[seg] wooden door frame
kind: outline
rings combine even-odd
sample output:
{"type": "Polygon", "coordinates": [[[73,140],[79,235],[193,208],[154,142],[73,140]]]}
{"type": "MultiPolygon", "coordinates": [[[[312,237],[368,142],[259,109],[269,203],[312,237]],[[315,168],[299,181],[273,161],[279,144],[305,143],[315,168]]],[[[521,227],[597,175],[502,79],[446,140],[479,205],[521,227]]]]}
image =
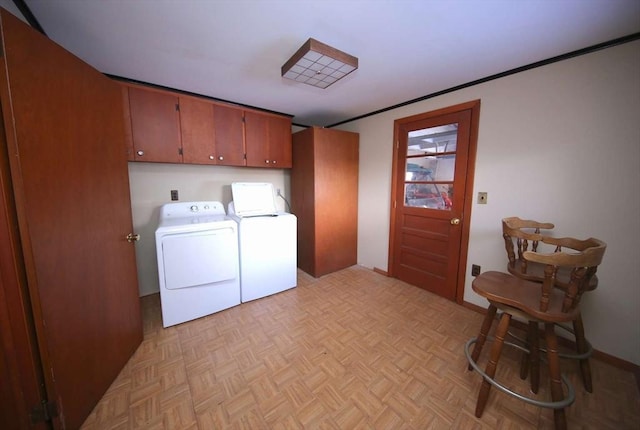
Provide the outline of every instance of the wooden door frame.
{"type": "Polygon", "coordinates": [[[389,243],[388,260],[388,274],[392,277],[397,277],[397,271],[394,261],[395,238],[394,233],[398,208],[393,205],[398,201],[397,190],[397,174],[398,148],[400,136],[400,129],[403,124],[466,110],[471,110],[471,118],[468,155],[466,170],[467,174],[466,186],[464,196],[463,215],[461,223],[460,257],[457,271],[456,290],[455,297],[458,304],[463,304],[470,229],[471,213],[473,199],[475,168],[479,124],[480,106],[480,99],[475,100],[395,120],[394,125],[394,131],[391,186],[390,207],[389,243]]]}
{"type": "Polygon", "coordinates": [[[0,360],[5,366],[0,370],[5,390],[1,399],[7,408],[14,410],[10,417],[0,416],[10,428],[48,429],[51,425],[44,421],[31,423],[30,415],[47,397],[44,387],[45,381],[26,279],[26,269],[20,257],[22,253],[15,203],[13,196],[12,183],[9,171],[9,160],[4,122],[0,120],[0,339],[0,360]]]}

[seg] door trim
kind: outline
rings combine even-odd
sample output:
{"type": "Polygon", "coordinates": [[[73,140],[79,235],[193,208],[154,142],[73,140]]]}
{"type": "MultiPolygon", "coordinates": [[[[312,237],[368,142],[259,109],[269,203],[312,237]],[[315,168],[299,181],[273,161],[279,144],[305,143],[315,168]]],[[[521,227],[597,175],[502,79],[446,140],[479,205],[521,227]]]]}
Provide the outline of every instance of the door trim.
{"type": "Polygon", "coordinates": [[[388,274],[392,277],[397,277],[397,270],[395,266],[393,255],[395,247],[395,237],[394,233],[397,209],[394,203],[398,201],[397,190],[397,173],[398,151],[401,127],[403,124],[466,110],[471,110],[471,119],[467,166],[466,167],[467,175],[463,209],[463,215],[461,230],[460,253],[456,284],[456,303],[462,304],[463,302],[470,230],[471,212],[473,199],[476,156],[479,124],[480,106],[480,99],[475,100],[395,120],[394,125],[394,130],[390,208],[389,244],[388,257],[388,274]]]}

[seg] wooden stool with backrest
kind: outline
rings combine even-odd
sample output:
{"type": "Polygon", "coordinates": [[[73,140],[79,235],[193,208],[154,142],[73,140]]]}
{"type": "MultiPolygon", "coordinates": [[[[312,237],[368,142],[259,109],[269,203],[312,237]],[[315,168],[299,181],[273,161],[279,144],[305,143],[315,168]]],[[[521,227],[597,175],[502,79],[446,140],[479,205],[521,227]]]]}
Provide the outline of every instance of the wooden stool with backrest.
{"type": "MultiPolygon", "coordinates": [[[[548,231],[554,228],[554,224],[521,219],[516,216],[502,219],[502,228],[508,260],[507,269],[512,275],[535,282],[544,282],[544,265],[534,262],[530,262],[523,258],[524,252],[529,251],[536,252],[538,247],[538,238],[540,234],[547,235],[548,231]]],[[[593,392],[592,380],[589,359],[592,353],[592,347],[585,337],[583,320],[579,312],[577,317],[572,323],[573,329],[563,326],[559,326],[565,331],[573,334],[575,339],[576,353],[565,352],[560,354],[561,357],[579,360],[583,384],[586,391],[593,392]]],[[[538,339],[538,323],[530,321],[527,339],[527,343],[531,346],[532,354],[523,355],[523,362],[521,368],[521,376],[524,380],[529,368],[531,377],[531,388],[534,393],[538,393],[539,381],[539,364],[537,351],[538,339]]],[[[566,269],[560,269],[556,275],[555,284],[556,288],[566,290],[569,284],[570,271],[566,269]]],[[[592,275],[586,290],[591,291],[597,287],[598,281],[597,276],[592,275]]]]}
{"type": "MultiPolygon", "coordinates": [[[[472,283],[473,291],[489,300],[489,306],[478,337],[468,341],[465,347],[465,352],[470,365],[483,376],[476,407],[476,416],[481,417],[488,399],[491,386],[537,406],[554,409],[554,421],[556,429],[566,429],[564,409],[574,401],[575,395],[569,381],[561,375],[558,350],[558,342],[554,327],[556,323],[569,323],[575,321],[580,315],[579,305],[582,294],[589,289],[590,282],[602,260],[607,245],[598,239],[579,240],[571,238],[556,238],[539,235],[532,235],[536,242],[551,247],[550,252],[532,251],[524,251],[521,256],[528,264],[535,263],[544,266],[543,282],[532,281],[507,273],[491,271],[480,274],[472,283]],[[544,323],[544,337],[549,371],[552,401],[548,402],[532,399],[510,390],[504,385],[494,380],[497,366],[504,344],[514,345],[505,341],[512,316],[537,324],[544,323]],[[495,332],[486,369],[482,371],[477,363],[498,309],[502,312],[498,326],[495,332]],[[566,288],[557,288],[556,282],[557,273],[568,272],[566,288]],[[566,384],[568,393],[565,398],[562,383],[566,384]],[[473,352],[469,352],[470,346],[474,345],[473,352]]],[[[534,351],[534,346],[530,346],[530,352],[534,351]]]]}

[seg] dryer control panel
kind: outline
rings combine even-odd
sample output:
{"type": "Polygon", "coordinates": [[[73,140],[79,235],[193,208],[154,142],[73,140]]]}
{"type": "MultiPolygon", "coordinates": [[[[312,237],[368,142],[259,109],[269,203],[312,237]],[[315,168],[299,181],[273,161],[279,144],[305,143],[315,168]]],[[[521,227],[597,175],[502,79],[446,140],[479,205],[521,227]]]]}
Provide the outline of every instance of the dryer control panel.
{"type": "Polygon", "coordinates": [[[197,201],[195,202],[187,202],[169,203],[162,206],[160,213],[160,220],[172,218],[180,218],[215,215],[226,215],[224,208],[221,202],[215,201],[197,201]]]}

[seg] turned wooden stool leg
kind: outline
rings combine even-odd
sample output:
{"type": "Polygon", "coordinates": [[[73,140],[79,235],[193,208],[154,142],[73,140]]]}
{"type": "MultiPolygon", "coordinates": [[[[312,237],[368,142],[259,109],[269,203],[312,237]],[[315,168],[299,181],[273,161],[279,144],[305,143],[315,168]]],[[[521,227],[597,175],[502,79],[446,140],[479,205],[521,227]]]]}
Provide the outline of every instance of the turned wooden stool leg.
{"type": "MultiPolygon", "coordinates": [[[[545,323],[545,337],[547,352],[547,357],[548,361],[551,386],[551,396],[553,401],[560,401],[564,399],[563,389],[562,388],[557,338],[554,329],[554,323],[545,323]]],[[[564,409],[554,409],[554,421],[556,430],[566,430],[567,427],[564,409]]]]}
{"type": "MultiPolygon", "coordinates": [[[[493,379],[495,375],[498,361],[500,357],[505,337],[509,328],[511,315],[507,313],[503,313],[495,334],[495,340],[492,346],[490,355],[485,372],[487,376],[493,379]]],[[[483,378],[478,397],[475,413],[476,417],[480,418],[486,405],[490,391],[491,385],[487,380],[483,378]]]]}
{"type": "MultiPolygon", "coordinates": [[[[530,354],[524,353],[521,356],[520,375],[520,377],[523,381],[528,376],[529,370],[530,354]]],[[[530,345],[531,330],[529,329],[528,328],[526,341],[526,345],[529,349],[530,345]]]]}
{"type": "Polygon", "coordinates": [[[539,327],[538,322],[530,321],[529,324],[529,339],[528,346],[530,350],[529,359],[530,359],[531,391],[534,393],[538,393],[539,387],[540,362],[539,353],[539,327]]]}
{"type": "MultiPolygon", "coordinates": [[[[529,364],[534,362],[534,358],[531,354],[536,354],[536,361],[539,354],[536,350],[538,345],[538,324],[534,321],[529,321],[526,337],[526,347],[529,349],[530,353],[523,353],[521,357],[520,376],[521,379],[526,379],[529,374],[529,364]]],[[[536,388],[534,392],[533,388],[533,381],[534,375],[532,370],[532,392],[537,393],[538,382],[536,382],[536,388]]],[[[539,381],[538,377],[539,371],[537,371],[535,375],[536,381],[539,381]]]]}
{"type": "MultiPolygon", "coordinates": [[[[573,322],[573,325],[576,343],[577,352],[580,354],[587,352],[588,348],[584,333],[584,326],[580,313],[573,322]]],[[[588,358],[580,360],[581,373],[585,390],[590,393],[593,392],[590,366],[589,359],[588,358]]]]}
{"type": "MultiPolygon", "coordinates": [[[[494,305],[490,304],[485,317],[482,324],[480,332],[471,355],[473,361],[477,363],[479,357],[481,353],[483,347],[486,341],[487,337],[496,314],[497,309],[494,305]]],[[[468,371],[473,369],[471,365],[468,365],[468,371]]]]}

